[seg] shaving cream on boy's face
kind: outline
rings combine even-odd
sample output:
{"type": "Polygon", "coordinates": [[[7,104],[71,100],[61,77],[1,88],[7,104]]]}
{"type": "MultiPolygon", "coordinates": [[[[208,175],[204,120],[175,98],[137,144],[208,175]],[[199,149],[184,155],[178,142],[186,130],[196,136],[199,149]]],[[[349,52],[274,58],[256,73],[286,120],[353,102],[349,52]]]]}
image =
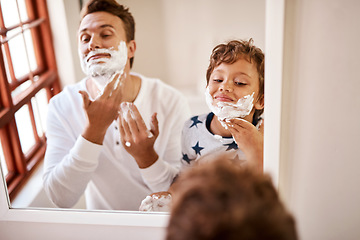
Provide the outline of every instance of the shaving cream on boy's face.
{"type": "Polygon", "coordinates": [[[122,73],[124,69],[127,62],[127,47],[125,41],[121,41],[118,47],[118,50],[114,50],[114,48],[106,49],[96,49],[90,52],[85,56],[79,52],[81,62],[81,66],[84,73],[88,76],[92,78],[97,85],[100,91],[103,91],[107,83],[111,80],[111,76],[118,72],[122,73]]]}
{"type": "Polygon", "coordinates": [[[224,121],[227,119],[239,118],[243,118],[250,114],[253,108],[254,94],[256,92],[254,92],[239,99],[236,103],[224,102],[219,102],[215,105],[214,100],[209,91],[209,87],[206,88],[205,94],[206,98],[206,102],[211,111],[217,116],[220,121],[224,121]]]}

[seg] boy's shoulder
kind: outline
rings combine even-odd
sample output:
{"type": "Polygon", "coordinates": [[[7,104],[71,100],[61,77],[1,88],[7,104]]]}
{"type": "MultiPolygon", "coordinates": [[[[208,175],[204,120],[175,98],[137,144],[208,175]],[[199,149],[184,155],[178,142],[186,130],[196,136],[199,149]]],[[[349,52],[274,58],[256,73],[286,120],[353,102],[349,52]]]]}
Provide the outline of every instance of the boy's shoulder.
{"type": "Polygon", "coordinates": [[[202,114],[198,115],[195,115],[188,119],[185,123],[184,127],[191,128],[193,127],[198,128],[201,126],[204,126],[205,128],[207,120],[212,113],[211,112],[209,113],[202,114]]]}

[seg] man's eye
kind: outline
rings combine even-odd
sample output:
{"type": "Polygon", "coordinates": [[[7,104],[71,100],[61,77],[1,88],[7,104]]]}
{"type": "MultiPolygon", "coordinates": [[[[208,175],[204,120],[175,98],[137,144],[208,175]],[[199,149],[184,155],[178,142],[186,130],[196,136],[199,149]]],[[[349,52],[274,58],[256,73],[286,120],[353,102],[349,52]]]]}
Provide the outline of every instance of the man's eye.
{"type": "Polygon", "coordinates": [[[103,38],[107,38],[113,35],[111,34],[102,34],[101,37],[103,38]]]}
{"type": "Polygon", "coordinates": [[[81,37],[81,41],[83,42],[87,42],[91,39],[89,37],[85,36],[83,37],[81,37]]]}

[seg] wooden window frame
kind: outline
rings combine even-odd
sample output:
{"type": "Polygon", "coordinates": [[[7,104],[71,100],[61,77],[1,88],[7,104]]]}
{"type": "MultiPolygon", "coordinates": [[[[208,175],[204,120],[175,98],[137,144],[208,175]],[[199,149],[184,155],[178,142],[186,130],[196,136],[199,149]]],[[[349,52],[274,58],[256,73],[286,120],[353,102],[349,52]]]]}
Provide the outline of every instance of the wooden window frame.
{"type": "Polygon", "coordinates": [[[31,100],[40,90],[46,89],[47,101],[53,96],[60,92],[60,83],[57,70],[46,0],[25,0],[28,16],[28,20],[11,27],[5,27],[2,13],[1,4],[0,7],[0,79],[0,137],[3,151],[8,171],[6,177],[6,181],[10,198],[13,199],[21,187],[26,181],[34,168],[43,158],[46,150],[46,139],[45,134],[39,137],[36,125],[36,120],[34,116],[34,111],[32,107],[31,100]],[[20,78],[16,78],[13,67],[8,42],[17,35],[23,34],[25,30],[30,30],[33,43],[34,52],[38,67],[20,78]],[[35,144],[25,153],[23,153],[15,119],[15,114],[19,109],[26,105],[28,106],[32,128],[34,134],[35,144]],[[12,97],[11,92],[26,81],[30,81],[31,85],[16,96],[12,97]],[[10,37],[6,34],[13,29],[20,29],[20,32],[10,37]]]}

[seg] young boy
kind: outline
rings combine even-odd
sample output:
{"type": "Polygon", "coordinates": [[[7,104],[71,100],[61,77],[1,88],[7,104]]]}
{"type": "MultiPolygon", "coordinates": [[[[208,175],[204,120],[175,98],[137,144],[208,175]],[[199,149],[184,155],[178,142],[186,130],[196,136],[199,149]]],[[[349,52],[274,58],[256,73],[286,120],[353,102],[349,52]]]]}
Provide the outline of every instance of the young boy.
{"type": "MultiPolygon", "coordinates": [[[[206,101],[212,112],[198,116],[193,117],[185,123],[182,133],[182,170],[195,164],[200,162],[218,158],[219,155],[226,156],[235,161],[242,162],[262,173],[263,167],[263,121],[261,116],[263,112],[264,104],[264,55],[261,50],[253,45],[253,39],[247,41],[239,40],[241,41],[234,40],[227,43],[218,45],[213,49],[206,75],[207,80],[206,101]]],[[[143,200],[139,210],[146,211],[168,211],[168,206],[171,201],[170,188],[168,192],[163,192],[155,193],[143,200]]]]}
{"type": "Polygon", "coordinates": [[[294,240],[298,239],[295,219],[281,200],[277,191],[273,184],[269,175],[244,167],[238,162],[234,162],[222,156],[212,161],[196,166],[181,174],[178,179],[174,187],[175,194],[173,198],[167,230],[167,240],[188,239],[210,239],[233,240],[237,239],[256,240],[260,239],[275,240],[294,240]]]}
{"type": "Polygon", "coordinates": [[[264,54],[260,49],[253,45],[253,39],[247,41],[240,41],[234,40],[227,43],[216,46],[213,50],[206,76],[207,80],[206,101],[212,112],[198,116],[193,117],[185,123],[182,134],[182,149],[183,157],[182,162],[184,167],[188,167],[199,161],[205,156],[209,155],[224,154],[228,154],[235,160],[246,162],[262,172],[263,165],[263,128],[261,115],[264,107],[264,54]]]}

